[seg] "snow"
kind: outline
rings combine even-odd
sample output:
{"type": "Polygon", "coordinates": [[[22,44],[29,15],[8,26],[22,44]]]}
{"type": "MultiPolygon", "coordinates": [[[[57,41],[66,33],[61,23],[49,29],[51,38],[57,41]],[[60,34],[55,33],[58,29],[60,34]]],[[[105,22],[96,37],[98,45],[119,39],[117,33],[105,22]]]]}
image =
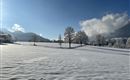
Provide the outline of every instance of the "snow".
{"type": "MultiPolygon", "coordinates": [[[[1,71],[0,76],[1,80],[130,80],[130,76],[129,78],[130,72],[130,50],[128,49],[120,49],[103,47],[87,46],[79,47],[74,49],[70,49],[64,48],[60,49],[58,43],[37,43],[36,42],[37,46],[32,46],[33,43],[22,42],[20,42],[16,44],[0,45],[1,47],[2,52],[0,56],[2,58],[0,63],[1,67],[0,66],[1,71]]],[[[67,48],[68,44],[64,44],[62,46],[67,48]]],[[[72,44],[73,47],[78,46],[78,44],[72,44]]]]}

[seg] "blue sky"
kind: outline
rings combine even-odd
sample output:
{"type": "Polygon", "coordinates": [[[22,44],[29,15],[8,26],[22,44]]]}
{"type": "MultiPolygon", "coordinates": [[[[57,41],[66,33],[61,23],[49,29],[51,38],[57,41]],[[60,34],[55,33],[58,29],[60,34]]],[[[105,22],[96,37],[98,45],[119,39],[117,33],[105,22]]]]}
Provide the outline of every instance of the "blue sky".
{"type": "Polygon", "coordinates": [[[130,5],[130,0],[3,0],[3,26],[9,29],[15,24],[17,24],[25,29],[26,32],[35,32],[39,34],[42,34],[44,37],[52,39],[56,39],[57,38],[59,34],[64,34],[64,31],[67,26],[71,26],[76,30],[74,31],[78,31],[81,29],[80,22],[80,21],[89,19],[94,18],[100,18],[104,15],[110,13],[124,13],[124,12],[128,14],[129,17],[130,13],[129,11],[130,5]]]}

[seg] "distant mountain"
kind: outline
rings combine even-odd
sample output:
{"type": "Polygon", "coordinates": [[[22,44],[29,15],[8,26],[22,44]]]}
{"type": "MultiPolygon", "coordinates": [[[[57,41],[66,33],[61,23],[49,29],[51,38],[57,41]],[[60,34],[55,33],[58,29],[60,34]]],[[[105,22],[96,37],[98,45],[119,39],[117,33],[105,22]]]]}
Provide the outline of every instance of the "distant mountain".
{"type": "Polygon", "coordinates": [[[113,37],[111,38],[118,37],[126,37],[126,38],[130,37],[130,21],[128,24],[123,27],[118,29],[113,33],[111,33],[109,37],[113,37]]]}
{"type": "Polygon", "coordinates": [[[41,36],[31,32],[25,33],[20,31],[16,31],[16,32],[11,33],[16,37],[17,42],[18,41],[33,41],[33,37],[35,36],[37,41],[43,42],[47,42],[51,40],[41,37],[41,36]]]}
{"type": "Polygon", "coordinates": [[[2,33],[6,33],[11,35],[12,36],[14,40],[21,41],[33,41],[33,37],[35,36],[37,41],[42,42],[49,42],[51,40],[41,37],[43,36],[38,35],[38,34],[31,32],[27,32],[27,33],[19,31],[11,32],[5,29],[2,29],[2,31],[0,31],[0,35],[2,33]]]}

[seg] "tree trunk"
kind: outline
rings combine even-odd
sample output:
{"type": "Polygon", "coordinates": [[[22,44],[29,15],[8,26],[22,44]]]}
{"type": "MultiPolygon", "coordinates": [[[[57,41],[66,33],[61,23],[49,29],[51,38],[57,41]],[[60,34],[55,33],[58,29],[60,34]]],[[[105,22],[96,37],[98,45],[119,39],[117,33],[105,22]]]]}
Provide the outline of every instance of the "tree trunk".
{"type": "Polygon", "coordinates": [[[71,48],[71,37],[69,35],[69,48],[71,48]]]}
{"type": "Polygon", "coordinates": [[[80,41],[80,46],[82,46],[82,41],[80,41]]]}
{"type": "Polygon", "coordinates": [[[33,45],[36,46],[35,42],[35,40],[33,45]]]}
{"type": "Polygon", "coordinates": [[[69,48],[71,48],[71,42],[69,42],[69,48]]]}

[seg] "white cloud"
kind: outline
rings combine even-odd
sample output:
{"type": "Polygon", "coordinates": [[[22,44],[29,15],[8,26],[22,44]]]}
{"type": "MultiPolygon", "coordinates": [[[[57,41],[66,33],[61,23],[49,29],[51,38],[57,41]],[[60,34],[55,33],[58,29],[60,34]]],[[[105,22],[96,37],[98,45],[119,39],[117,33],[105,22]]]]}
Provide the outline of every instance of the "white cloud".
{"type": "Polygon", "coordinates": [[[11,29],[11,31],[14,31],[12,32],[16,31],[20,31],[25,32],[25,29],[18,24],[14,24],[11,29]]]}
{"type": "Polygon", "coordinates": [[[82,28],[82,30],[84,30],[87,35],[91,37],[94,35],[99,34],[105,34],[103,33],[108,34],[115,31],[116,30],[122,27],[128,23],[129,19],[127,14],[125,13],[121,14],[117,13],[115,14],[108,14],[104,16],[100,19],[95,18],[87,20],[80,22],[80,24],[82,28]]]}

